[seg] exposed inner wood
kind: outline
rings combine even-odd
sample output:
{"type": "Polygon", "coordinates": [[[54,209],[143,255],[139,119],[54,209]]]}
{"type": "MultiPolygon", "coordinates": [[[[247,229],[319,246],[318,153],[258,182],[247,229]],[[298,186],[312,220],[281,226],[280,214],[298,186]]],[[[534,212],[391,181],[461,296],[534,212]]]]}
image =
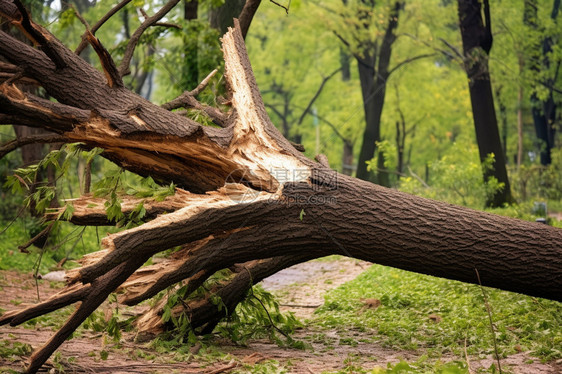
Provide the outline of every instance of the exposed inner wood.
{"type": "MultiPolygon", "coordinates": [[[[87,147],[102,147],[106,158],[131,171],[180,186],[175,195],[160,202],[146,200],[147,223],[103,238],[101,250],[83,257],[81,267],[67,272],[68,287],[42,303],[0,316],[0,324],[15,325],[70,304],[77,304],[76,311],[45,346],[34,353],[27,372],[36,372],[56,349],[116,289],[123,304],[135,304],[180,281],[186,282],[192,291],[217,271],[250,261],[227,282],[214,289],[231,311],[245,295],[252,282],[296,262],[330,254],[340,254],[417,272],[475,283],[477,269],[484,285],[558,300],[562,299],[562,231],[551,227],[493,215],[409,195],[332,172],[323,157],[320,164],[306,159],[280,134],[268,117],[253,75],[238,23],[223,38],[223,49],[232,110],[225,114],[224,128],[206,127],[151,103],[117,84],[108,85],[105,76],[65,47],[45,29],[29,20],[24,29],[43,36],[34,40],[49,50],[49,54],[27,45],[0,31],[0,54],[13,66],[20,66],[25,76],[38,82],[57,101],[49,101],[21,91],[11,84],[0,84],[0,124],[18,123],[50,129],[70,142],[81,142],[87,147]],[[182,247],[160,263],[142,267],[151,256],[178,246],[182,247]]],[[[74,223],[92,225],[107,223],[102,201],[88,195],[75,200],[74,223]]],[[[213,328],[224,315],[205,297],[190,303],[192,323],[206,331],[213,328]]],[[[14,2],[0,0],[0,14],[19,23],[23,19],[14,2]]],[[[163,327],[158,321],[160,311],[157,306],[143,321],[151,332],[163,327]]],[[[123,196],[123,211],[131,211],[141,200],[123,196]]]]}

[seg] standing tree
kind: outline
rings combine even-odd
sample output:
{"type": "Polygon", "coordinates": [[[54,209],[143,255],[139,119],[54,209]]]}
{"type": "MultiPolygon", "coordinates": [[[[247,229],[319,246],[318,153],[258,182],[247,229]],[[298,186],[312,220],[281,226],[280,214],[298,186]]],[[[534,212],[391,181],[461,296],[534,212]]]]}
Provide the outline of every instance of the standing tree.
{"type": "MultiPolygon", "coordinates": [[[[222,39],[231,111],[208,111],[222,127],[205,126],[169,110],[182,102],[197,102],[188,91],[172,103],[157,106],[124,87],[120,71],[98,39],[88,30],[85,35],[100,57],[103,74],[67,48],[31,18],[19,0],[0,0],[0,13],[23,30],[38,48],[27,45],[0,31],[0,53],[8,62],[6,67],[20,71],[0,85],[0,123],[43,127],[58,134],[66,142],[79,142],[85,148],[101,147],[103,156],[132,172],[150,176],[162,183],[176,182],[175,194],[161,201],[121,195],[123,213],[130,214],[142,201],[145,211],[142,225],[104,237],[101,250],[84,256],[81,267],[67,271],[68,286],[46,301],[0,316],[0,323],[14,325],[77,302],[76,311],[42,348],[33,353],[27,372],[34,374],[61,343],[113,292],[119,289],[121,302],[132,306],[183,280],[188,296],[216,271],[231,268],[233,276],[196,299],[185,300],[192,326],[198,331],[209,331],[244,298],[253,282],[297,262],[330,254],[340,254],[422,273],[474,283],[478,282],[477,270],[484,285],[560,300],[562,296],[562,230],[420,198],[330,171],[323,156],[318,163],[305,158],[279,132],[268,118],[251,68],[238,22],[222,39]],[[57,101],[46,100],[18,89],[12,82],[31,78],[57,101]],[[142,266],[155,254],[180,246],[160,263],[142,266]],[[214,304],[209,291],[221,297],[227,309],[214,304]]],[[[72,201],[73,215],[52,213],[47,219],[65,218],[77,225],[106,225],[113,222],[104,206],[104,199],[86,195],[72,201]]],[[[138,324],[161,323],[156,309],[138,324]]],[[[150,16],[136,33],[151,26],[159,17],[150,16]]],[[[171,0],[157,15],[171,8],[180,1],[171,0]]],[[[133,37],[126,49],[134,50],[136,41],[133,37]]]]}
{"type": "Polygon", "coordinates": [[[513,202],[498,128],[488,66],[488,57],[493,43],[489,2],[484,0],[481,4],[480,0],[458,0],[458,10],[465,62],[465,67],[469,81],[469,88],[477,140],[481,162],[484,164],[486,160],[491,154],[495,158],[492,167],[484,170],[484,178],[487,183],[492,178],[503,184],[503,188],[497,190],[493,195],[489,197],[486,203],[487,207],[500,207],[507,203],[513,202]],[[482,16],[482,4],[484,5],[484,24],[482,16]]]}
{"type": "MultiPolygon", "coordinates": [[[[388,13],[388,20],[382,38],[377,37],[373,31],[375,27],[375,1],[369,0],[361,0],[356,4],[355,12],[356,22],[350,22],[353,26],[353,42],[339,33],[335,33],[351,51],[357,62],[362,93],[365,118],[365,129],[363,135],[363,140],[359,155],[356,177],[365,180],[370,180],[384,186],[390,186],[388,175],[384,169],[384,155],[379,151],[377,167],[378,172],[373,170],[369,171],[367,167],[367,162],[374,158],[378,143],[381,139],[381,119],[386,91],[386,85],[390,72],[390,59],[392,51],[392,45],[396,38],[395,32],[398,25],[399,13],[404,4],[400,1],[395,1],[388,13]]],[[[347,0],[343,2],[348,7],[347,0]]]]}
{"type": "MultiPolygon", "coordinates": [[[[556,115],[557,106],[554,97],[554,86],[560,69],[561,59],[554,57],[556,61],[551,61],[553,52],[553,47],[554,41],[551,35],[542,36],[542,40],[532,40],[531,45],[529,62],[531,71],[535,74],[536,80],[531,97],[532,112],[533,120],[537,137],[540,143],[540,161],[543,166],[548,166],[551,162],[551,150],[554,146],[556,115]],[[546,83],[547,94],[545,99],[541,99],[538,92],[543,88],[539,82],[546,83]],[[553,70],[551,65],[555,65],[553,70]]],[[[536,0],[525,0],[524,17],[524,23],[533,30],[538,30],[538,6],[536,0]]],[[[550,17],[555,24],[560,8],[560,0],[554,0],[550,17]]]]}

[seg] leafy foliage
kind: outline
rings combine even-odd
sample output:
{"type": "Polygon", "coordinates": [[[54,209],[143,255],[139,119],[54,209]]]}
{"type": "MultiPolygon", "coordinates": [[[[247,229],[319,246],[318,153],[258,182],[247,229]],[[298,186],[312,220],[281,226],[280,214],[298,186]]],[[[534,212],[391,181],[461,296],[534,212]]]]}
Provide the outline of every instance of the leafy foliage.
{"type": "Polygon", "coordinates": [[[493,195],[496,190],[504,187],[493,178],[484,181],[482,174],[482,169],[491,168],[494,162],[491,154],[482,165],[478,158],[478,149],[474,146],[467,149],[455,144],[446,155],[436,162],[432,163],[428,171],[430,176],[429,185],[412,176],[400,179],[400,189],[406,192],[455,204],[478,208],[482,208],[487,196],[493,195]]]}

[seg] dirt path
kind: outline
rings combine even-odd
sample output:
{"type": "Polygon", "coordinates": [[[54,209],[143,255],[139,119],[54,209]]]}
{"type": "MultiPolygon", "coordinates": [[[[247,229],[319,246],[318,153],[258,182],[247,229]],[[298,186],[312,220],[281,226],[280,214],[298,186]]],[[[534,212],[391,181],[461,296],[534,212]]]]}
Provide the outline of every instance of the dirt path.
{"type": "MultiPolygon", "coordinates": [[[[369,369],[376,366],[386,367],[387,363],[396,363],[401,360],[416,361],[424,352],[397,351],[384,348],[376,343],[362,343],[362,339],[373,335],[373,331],[362,332],[350,330],[343,336],[335,331],[321,330],[307,325],[306,320],[313,316],[314,309],[323,303],[323,296],[326,291],[354,278],[367,267],[369,263],[348,259],[331,258],[298,265],[283,271],[265,280],[263,286],[280,297],[282,308],[293,311],[300,319],[305,321],[305,327],[296,333],[295,338],[305,341],[314,349],[300,350],[280,347],[266,340],[253,340],[245,347],[236,346],[228,342],[219,342],[213,353],[205,352],[199,355],[184,355],[180,357],[171,353],[157,353],[146,344],[134,343],[134,333],[125,334],[119,346],[109,342],[100,334],[85,332],[64,344],[60,349],[60,353],[49,361],[48,371],[55,373],[60,366],[68,373],[224,373],[229,372],[248,373],[253,364],[276,360],[278,364],[270,364],[271,368],[278,365],[278,373],[318,373],[336,371],[355,366],[369,369]],[[356,346],[342,344],[343,339],[350,337],[359,342],[356,346]]],[[[34,280],[31,276],[13,272],[0,272],[0,305],[7,310],[18,308],[19,302],[35,302],[37,297],[34,280]]],[[[0,330],[0,349],[17,341],[38,347],[54,333],[51,327],[22,328],[2,326],[0,330]]],[[[529,363],[530,357],[523,353],[502,360],[502,366],[509,367],[513,374],[540,374],[561,373],[562,365],[552,364],[529,363]]],[[[0,358],[0,374],[8,369],[22,370],[28,357],[13,356],[10,360],[0,358]]],[[[492,362],[490,358],[471,362],[471,367],[475,370],[491,367],[492,362]]],[[[57,291],[46,281],[40,284],[40,293],[43,298],[57,291]]],[[[459,357],[443,357],[442,360],[453,360],[459,357]]]]}

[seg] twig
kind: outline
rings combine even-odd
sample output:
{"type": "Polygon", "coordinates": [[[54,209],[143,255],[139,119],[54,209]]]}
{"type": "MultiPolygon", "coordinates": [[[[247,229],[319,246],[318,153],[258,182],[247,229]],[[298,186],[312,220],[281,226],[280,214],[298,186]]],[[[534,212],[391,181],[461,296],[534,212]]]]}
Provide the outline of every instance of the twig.
{"type": "Polygon", "coordinates": [[[388,75],[390,75],[395,71],[404,65],[417,60],[425,58],[432,57],[436,55],[435,53],[429,53],[427,54],[423,54],[409,58],[406,59],[400,62],[395,66],[391,69],[389,70],[388,75]]]}
{"type": "Polygon", "coordinates": [[[498,366],[498,370],[500,374],[502,374],[501,364],[497,347],[497,345],[494,327],[490,308],[486,294],[482,285],[478,270],[475,267],[475,271],[477,276],[478,282],[480,286],[487,312],[489,319],[490,327],[492,334],[494,346],[494,350],[498,366]]]}
{"type": "Polygon", "coordinates": [[[310,110],[315,101],[316,101],[322,92],[327,82],[339,72],[340,72],[342,68],[341,67],[331,72],[328,76],[324,77],[316,92],[311,99],[297,122],[297,126],[301,124],[302,124],[303,120],[310,110]]]}
{"type": "Polygon", "coordinates": [[[261,300],[262,299],[260,299],[252,293],[251,296],[252,297],[256,299],[261,305],[266,313],[269,319],[271,326],[288,339],[289,337],[288,335],[279,328],[276,326],[271,317],[269,312],[261,300]]]}
{"type": "Polygon", "coordinates": [[[291,0],[289,0],[288,6],[285,6],[273,0],[270,0],[270,2],[284,9],[285,10],[287,15],[289,14],[289,11],[291,0]]]}
{"type": "Polygon", "coordinates": [[[85,36],[85,38],[92,47],[98,56],[110,87],[123,87],[124,85],[112,57],[102,44],[98,38],[94,36],[87,21],[83,18],[76,8],[71,3],[71,6],[78,18],[85,27],[86,31],[83,37],[85,36]]]}
{"type": "Polygon", "coordinates": [[[101,43],[99,39],[95,37],[93,33],[87,30],[87,39],[100,59],[101,64],[110,87],[123,87],[124,85],[122,80],[121,75],[117,68],[113,59],[109,53],[101,43]]]}
{"type": "Polygon", "coordinates": [[[18,219],[26,208],[26,206],[23,206],[18,212],[15,217],[11,220],[9,224],[0,231],[0,235],[1,235],[8,230],[11,225],[18,219]]]}
{"type": "Polygon", "coordinates": [[[75,7],[72,4],[71,6],[76,15],[85,27],[86,31],[85,35],[88,42],[92,47],[98,56],[110,87],[123,87],[124,85],[114,62],[110,54],[103,46],[98,38],[94,36],[90,29],[88,22],[83,18],[75,7]]]}
{"type": "Polygon", "coordinates": [[[190,90],[190,95],[195,96],[196,96],[207,87],[211,79],[215,76],[218,71],[219,70],[215,69],[205,77],[199,84],[196,88],[191,91],[190,90]]]}
{"type": "Polygon", "coordinates": [[[161,107],[167,110],[174,110],[182,107],[200,110],[206,114],[214,123],[222,127],[227,127],[227,116],[218,109],[201,103],[194,97],[206,88],[210,81],[217,72],[216,68],[194,89],[190,91],[186,91],[176,98],[168,102],[161,105],[161,107]]]}
{"type": "Polygon", "coordinates": [[[420,177],[414,172],[413,171],[409,165],[408,166],[408,170],[411,176],[413,177],[421,183],[424,187],[429,188],[431,187],[420,177]]]}
{"type": "Polygon", "coordinates": [[[176,24],[165,22],[158,22],[153,25],[156,26],[157,26],[169,28],[173,28],[181,30],[182,28],[181,26],[176,24]]]}
{"type": "Polygon", "coordinates": [[[83,17],[73,4],[69,4],[70,7],[74,12],[76,16],[89,32],[90,29],[90,25],[89,24],[83,17]]]}

